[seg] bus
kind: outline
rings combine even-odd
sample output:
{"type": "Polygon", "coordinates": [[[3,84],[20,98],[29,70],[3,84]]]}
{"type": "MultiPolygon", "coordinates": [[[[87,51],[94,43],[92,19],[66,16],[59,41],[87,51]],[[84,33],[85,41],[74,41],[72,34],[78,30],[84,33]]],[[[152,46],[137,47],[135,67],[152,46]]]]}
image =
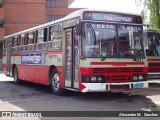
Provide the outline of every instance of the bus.
{"type": "Polygon", "coordinates": [[[148,80],[154,81],[155,80],[160,80],[160,35],[157,31],[153,29],[149,29],[149,26],[148,25],[144,25],[144,40],[145,50],[147,58],[148,64],[148,80]]]}
{"type": "Polygon", "coordinates": [[[59,95],[63,94],[65,90],[69,90],[83,92],[105,92],[109,91],[113,92],[116,91],[121,92],[126,91],[130,91],[141,88],[148,88],[147,75],[147,66],[146,57],[144,52],[143,39],[142,35],[143,31],[142,18],[138,15],[114,12],[103,11],[84,9],[76,11],[61,19],[54,21],[29,29],[4,37],[3,58],[3,70],[5,74],[14,78],[14,82],[18,83],[22,80],[47,85],[51,85],[54,94],[59,95]]]}

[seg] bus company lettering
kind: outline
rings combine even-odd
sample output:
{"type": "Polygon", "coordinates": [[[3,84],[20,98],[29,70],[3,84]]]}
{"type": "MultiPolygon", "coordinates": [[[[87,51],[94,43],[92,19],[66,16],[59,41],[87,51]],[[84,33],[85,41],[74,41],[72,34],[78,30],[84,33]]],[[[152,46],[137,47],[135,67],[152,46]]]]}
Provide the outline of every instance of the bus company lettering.
{"type": "Polygon", "coordinates": [[[116,27],[113,25],[111,25],[107,24],[109,25],[105,24],[92,24],[93,29],[94,28],[105,29],[112,29],[116,27]]]}
{"type": "Polygon", "coordinates": [[[44,54],[22,54],[21,58],[21,62],[24,64],[44,64],[44,54]]]}
{"type": "Polygon", "coordinates": [[[112,67],[122,66],[122,67],[126,66],[126,64],[120,63],[111,64],[114,66],[112,67]]]}

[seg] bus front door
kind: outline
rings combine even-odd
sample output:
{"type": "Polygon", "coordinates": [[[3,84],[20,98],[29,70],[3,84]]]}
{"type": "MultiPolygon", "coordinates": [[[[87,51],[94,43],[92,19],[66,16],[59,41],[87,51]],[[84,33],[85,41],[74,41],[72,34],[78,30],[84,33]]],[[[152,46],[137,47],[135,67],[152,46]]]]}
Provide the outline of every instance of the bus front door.
{"type": "Polygon", "coordinates": [[[65,33],[66,47],[66,56],[65,60],[66,58],[65,62],[66,60],[65,66],[66,64],[65,71],[66,71],[65,74],[65,87],[78,89],[79,88],[78,79],[78,58],[79,60],[78,53],[79,53],[78,50],[79,52],[78,47],[78,38],[75,33],[75,28],[68,28],[70,29],[66,29],[65,33]]]}
{"type": "Polygon", "coordinates": [[[6,53],[7,59],[6,63],[7,61],[6,66],[6,73],[9,77],[11,74],[11,50],[12,46],[11,42],[8,42],[6,48],[7,46],[6,53]]]}

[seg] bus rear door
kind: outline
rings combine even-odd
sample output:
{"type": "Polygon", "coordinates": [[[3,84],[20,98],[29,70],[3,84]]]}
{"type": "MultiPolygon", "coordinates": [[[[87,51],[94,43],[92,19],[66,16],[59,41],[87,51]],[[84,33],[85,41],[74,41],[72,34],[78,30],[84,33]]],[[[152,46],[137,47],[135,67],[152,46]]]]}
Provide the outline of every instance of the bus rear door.
{"type": "Polygon", "coordinates": [[[7,46],[5,47],[7,47],[6,51],[7,63],[6,62],[7,69],[6,67],[7,71],[6,69],[6,74],[10,76],[11,75],[10,70],[11,72],[11,55],[12,43],[11,42],[7,42],[7,46]]]}

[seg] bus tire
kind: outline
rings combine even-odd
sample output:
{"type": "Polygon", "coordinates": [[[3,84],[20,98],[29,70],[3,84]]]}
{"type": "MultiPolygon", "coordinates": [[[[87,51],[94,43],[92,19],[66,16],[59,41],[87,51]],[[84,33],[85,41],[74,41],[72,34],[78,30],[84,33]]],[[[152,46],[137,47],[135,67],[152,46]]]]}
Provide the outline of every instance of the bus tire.
{"type": "Polygon", "coordinates": [[[16,67],[14,67],[14,73],[13,71],[14,75],[14,83],[19,84],[20,82],[19,78],[18,77],[18,71],[16,67]]]}
{"type": "Polygon", "coordinates": [[[58,96],[63,95],[64,91],[64,89],[60,88],[60,79],[58,73],[56,69],[52,69],[54,70],[51,72],[51,84],[52,90],[55,95],[60,95],[58,96]]]}

